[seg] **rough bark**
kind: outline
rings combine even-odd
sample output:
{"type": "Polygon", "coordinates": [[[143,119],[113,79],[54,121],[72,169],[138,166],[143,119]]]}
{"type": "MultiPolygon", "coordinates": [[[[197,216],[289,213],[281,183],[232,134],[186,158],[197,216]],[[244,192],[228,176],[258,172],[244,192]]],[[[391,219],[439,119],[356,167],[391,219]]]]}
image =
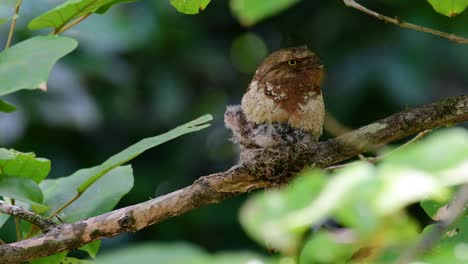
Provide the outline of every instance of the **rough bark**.
{"type": "Polygon", "coordinates": [[[227,171],[201,177],[190,186],[145,202],[123,208],[101,215],[70,224],[66,223],[53,227],[42,235],[25,240],[0,246],[0,263],[20,263],[36,258],[53,254],[62,251],[74,249],[98,239],[115,236],[123,232],[130,231],[134,232],[143,228],[206,205],[220,202],[230,197],[257,189],[276,185],[287,180],[308,166],[314,166],[323,168],[350,158],[388,143],[428,129],[468,120],[468,96],[458,96],[420,107],[401,112],[358,129],[337,138],[315,144],[309,147],[301,146],[270,150],[260,149],[247,150],[242,153],[242,162],[227,171]]]}

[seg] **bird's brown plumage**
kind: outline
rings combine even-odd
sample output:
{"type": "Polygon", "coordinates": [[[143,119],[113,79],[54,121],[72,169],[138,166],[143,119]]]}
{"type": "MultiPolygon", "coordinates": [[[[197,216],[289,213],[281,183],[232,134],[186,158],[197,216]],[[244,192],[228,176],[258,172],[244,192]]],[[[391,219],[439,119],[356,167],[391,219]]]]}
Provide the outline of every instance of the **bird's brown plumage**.
{"type": "Polygon", "coordinates": [[[267,123],[286,123],[296,129],[300,129],[309,132],[317,139],[321,136],[325,112],[321,89],[320,90],[324,77],[324,69],[318,56],[304,47],[293,47],[276,51],[269,55],[258,68],[251,82],[247,91],[242,99],[242,108],[248,121],[258,124],[267,123]]]}

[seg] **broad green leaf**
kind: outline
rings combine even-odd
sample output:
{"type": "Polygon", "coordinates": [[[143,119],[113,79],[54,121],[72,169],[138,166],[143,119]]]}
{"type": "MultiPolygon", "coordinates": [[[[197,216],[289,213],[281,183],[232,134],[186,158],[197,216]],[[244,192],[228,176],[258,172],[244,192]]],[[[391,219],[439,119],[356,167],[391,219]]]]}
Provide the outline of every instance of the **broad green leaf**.
{"type": "Polygon", "coordinates": [[[37,158],[34,153],[23,153],[13,150],[8,150],[0,147],[0,178],[5,177],[21,177],[30,179],[38,183],[40,182],[49,174],[51,165],[51,161],[43,158],[37,158]]]}
{"type": "MultiPolygon", "coordinates": [[[[134,180],[131,166],[128,165],[115,168],[108,172],[96,182],[74,202],[65,209],[59,214],[60,218],[66,222],[74,222],[89,217],[95,216],[112,210],[121,198],[131,190],[134,180]]],[[[44,180],[40,185],[44,193],[44,203],[50,207],[49,213],[57,209],[76,195],[76,187],[92,175],[88,173],[91,169],[82,169],[69,176],[56,179],[44,180]]]]}
{"type": "Polygon", "coordinates": [[[235,16],[240,20],[241,24],[246,26],[250,26],[255,24],[264,19],[279,13],[284,10],[299,2],[299,0],[270,0],[266,1],[250,0],[231,0],[230,3],[231,9],[235,16]]]}
{"type": "Polygon", "coordinates": [[[119,3],[127,3],[137,1],[135,0],[116,0],[103,6],[96,10],[95,13],[102,14],[103,14],[108,11],[111,7],[119,3]]]}
{"type": "Polygon", "coordinates": [[[30,204],[35,204],[40,206],[43,201],[43,194],[37,183],[31,180],[26,178],[10,177],[2,177],[0,180],[0,196],[8,197],[12,199],[18,200],[30,204]]]}
{"type": "Polygon", "coordinates": [[[148,138],[142,140],[113,156],[100,165],[86,170],[90,177],[78,187],[77,190],[80,193],[87,189],[91,185],[110,170],[125,163],[141,154],[142,153],[147,150],[154,147],[185,134],[201,130],[209,126],[208,121],[212,120],[212,115],[206,115],[169,131],[161,135],[148,138]]]}
{"type": "Polygon", "coordinates": [[[359,246],[350,242],[342,238],[341,239],[346,241],[340,241],[340,238],[338,234],[336,234],[322,230],[318,232],[313,234],[310,238],[305,244],[301,251],[299,260],[299,264],[320,263],[343,263],[351,257],[353,253],[359,246]]]}
{"type": "Polygon", "coordinates": [[[429,0],[427,1],[431,4],[435,11],[446,16],[450,17],[454,17],[461,13],[465,10],[468,5],[468,0],[429,0]]]}
{"type": "Polygon", "coordinates": [[[210,261],[209,256],[201,249],[191,245],[183,243],[163,244],[152,243],[150,244],[143,244],[130,246],[123,249],[116,250],[99,255],[95,263],[98,264],[117,264],[140,263],[147,263],[150,259],[152,263],[160,263],[183,264],[189,263],[192,264],[198,264],[215,263],[210,261]]]}
{"type": "Polygon", "coordinates": [[[139,263],[157,263],[184,264],[188,263],[193,264],[266,264],[280,263],[254,253],[240,251],[219,253],[211,255],[196,246],[185,243],[145,243],[130,246],[123,249],[110,251],[99,255],[94,263],[99,264],[105,264],[109,263],[116,264],[139,263]]]}
{"type": "Polygon", "coordinates": [[[210,2],[212,0],[171,0],[170,3],[180,12],[186,14],[198,14],[199,12],[204,10],[210,2]]]}
{"type": "Polygon", "coordinates": [[[16,110],[16,107],[15,106],[8,103],[0,99],[0,112],[3,112],[8,113],[12,112],[16,110]]]}
{"type": "Polygon", "coordinates": [[[79,259],[71,257],[66,257],[59,263],[64,264],[93,264],[96,262],[89,260],[87,260],[79,259]]]}
{"type": "Polygon", "coordinates": [[[126,0],[69,0],[47,12],[35,18],[28,24],[28,28],[32,30],[36,30],[44,28],[52,28],[57,29],[61,28],[71,21],[82,16],[98,11],[102,13],[106,11],[113,5],[124,1],[126,0]]]}
{"type": "MultiPolygon", "coordinates": [[[[446,230],[434,248],[432,248],[430,252],[424,256],[423,260],[427,261],[427,263],[436,264],[443,264],[448,263],[463,264],[468,262],[468,210],[465,206],[465,211],[456,222],[446,229],[446,230]]],[[[421,238],[425,237],[436,228],[437,228],[435,223],[426,227],[421,234],[421,238]]]]}
{"type": "Polygon", "coordinates": [[[240,221],[243,227],[251,237],[264,246],[290,252],[295,250],[298,245],[301,236],[301,232],[291,232],[286,224],[281,221],[287,214],[303,208],[319,195],[320,190],[323,186],[325,182],[325,175],[319,171],[312,171],[292,182],[289,187],[281,190],[273,190],[259,194],[250,199],[242,208],[240,214],[240,221]]]}
{"type": "Polygon", "coordinates": [[[383,215],[394,212],[410,204],[421,200],[428,197],[432,198],[445,199],[449,195],[448,191],[434,175],[414,169],[406,168],[388,164],[382,164],[378,171],[378,177],[382,179],[382,186],[381,188],[374,198],[374,204],[376,209],[383,215]]]}
{"type": "Polygon", "coordinates": [[[462,128],[454,128],[450,129],[443,129],[432,133],[424,139],[398,151],[388,156],[383,163],[396,165],[424,171],[430,174],[451,168],[453,168],[462,163],[468,161],[468,131],[462,128]]]}
{"type": "Polygon", "coordinates": [[[35,259],[29,262],[32,264],[56,264],[69,263],[67,262],[62,262],[68,253],[69,252],[62,252],[55,254],[46,257],[38,258],[35,259]]]}
{"type": "Polygon", "coordinates": [[[209,261],[204,263],[223,264],[262,264],[273,263],[277,264],[279,262],[274,262],[268,261],[268,259],[261,255],[249,252],[236,251],[234,252],[226,252],[214,254],[209,261]]]}
{"type": "Polygon", "coordinates": [[[10,215],[0,213],[0,229],[3,226],[10,217],[10,215]]]}
{"type": "Polygon", "coordinates": [[[100,248],[101,244],[101,240],[97,240],[90,243],[80,247],[79,249],[84,251],[88,253],[93,259],[95,259],[98,252],[100,248]]]}
{"type": "Polygon", "coordinates": [[[0,53],[0,96],[15,92],[24,89],[36,89],[45,86],[51,69],[56,61],[76,48],[77,42],[70,38],[55,36],[38,36],[21,42],[7,49],[0,53]]]}

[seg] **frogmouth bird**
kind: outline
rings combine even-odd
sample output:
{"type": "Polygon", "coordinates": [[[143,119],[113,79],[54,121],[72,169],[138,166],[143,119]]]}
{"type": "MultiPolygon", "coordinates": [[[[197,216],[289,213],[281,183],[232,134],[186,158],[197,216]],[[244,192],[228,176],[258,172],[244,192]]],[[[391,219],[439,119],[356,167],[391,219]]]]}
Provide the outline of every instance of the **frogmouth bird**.
{"type": "Polygon", "coordinates": [[[316,142],[322,133],[325,111],[321,90],[321,86],[324,78],[324,68],[318,56],[305,46],[281,49],[270,54],[257,69],[242,99],[241,106],[229,106],[225,114],[225,125],[232,130],[234,135],[234,140],[244,147],[270,147],[287,144],[306,143],[316,142]]]}

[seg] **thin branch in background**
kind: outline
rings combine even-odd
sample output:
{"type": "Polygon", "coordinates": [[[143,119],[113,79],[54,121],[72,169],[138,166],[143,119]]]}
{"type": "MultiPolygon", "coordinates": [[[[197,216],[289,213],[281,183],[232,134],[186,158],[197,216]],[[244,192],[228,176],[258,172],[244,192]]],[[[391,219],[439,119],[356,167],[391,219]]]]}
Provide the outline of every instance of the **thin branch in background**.
{"type": "Polygon", "coordinates": [[[363,6],[357,3],[353,0],[343,0],[346,6],[351,7],[367,14],[385,22],[390,23],[405,28],[407,28],[435,35],[445,38],[457,43],[464,44],[468,44],[468,39],[455,35],[440,31],[425,27],[406,22],[401,20],[397,17],[393,18],[382,15],[374,11],[370,10],[363,6]]]}
{"type": "MultiPolygon", "coordinates": [[[[0,200],[0,213],[4,213],[13,216],[17,219],[19,218],[29,222],[39,227],[41,230],[46,231],[55,226],[57,225],[54,222],[34,213],[17,206],[13,204],[9,204],[5,202],[0,200]]],[[[19,239],[21,238],[20,236],[19,239]]]]}
{"type": "Polygon", "coordinates": [[[18,17],[19,11],[22,1],[23,0],[18,0],[17,4],[16,4],[14,13],[11,24],[10,23],[10,28],[7,41],[6,44],[5,49],[10,47],[13,36],[14,30],[16,25],[16,21],[18,17]]]}
{"type": "Polygon", "coordinates": [[[60,34],[74,26],[78,24],[90,16],[93,13],[89,13],[87,14],[82,16],[78,18],[72,22],[56,29],[55,28],[54,32],[51,34],[56,35],[60,34]]]}
{"type": "Polygon", "coordinates": [[[404,264],[413,262],[416,258],[430,249],[435,245],[444,234],[444,233],[463,213],[468,202],[468,184],[464,184],[460,189],[454,198],[447,206],[447,210],[430,232],[423,236],[419,242],[415,247],[408,250],[397,262],[399,264],[404,264]]]}
{"type": "MultiPolygon", "coordinates": [[[[14,216],[15,229],[16,231],[17,241],[23,240],[22,239],[20,224],[20,219],[16,216],[14,216]]],[[[13,199],[11,199],[11,202],[14,207],[15,204],[15,200],[13,199]]]]}
{"type": "Polygon", "coordinates": [[[324,130],[325,130],[332,135],[336,137],[337,137],[352,131],[350,128],[340,122],[332,115],[328,112],[326,113],[324,124],[324,130]]]}

